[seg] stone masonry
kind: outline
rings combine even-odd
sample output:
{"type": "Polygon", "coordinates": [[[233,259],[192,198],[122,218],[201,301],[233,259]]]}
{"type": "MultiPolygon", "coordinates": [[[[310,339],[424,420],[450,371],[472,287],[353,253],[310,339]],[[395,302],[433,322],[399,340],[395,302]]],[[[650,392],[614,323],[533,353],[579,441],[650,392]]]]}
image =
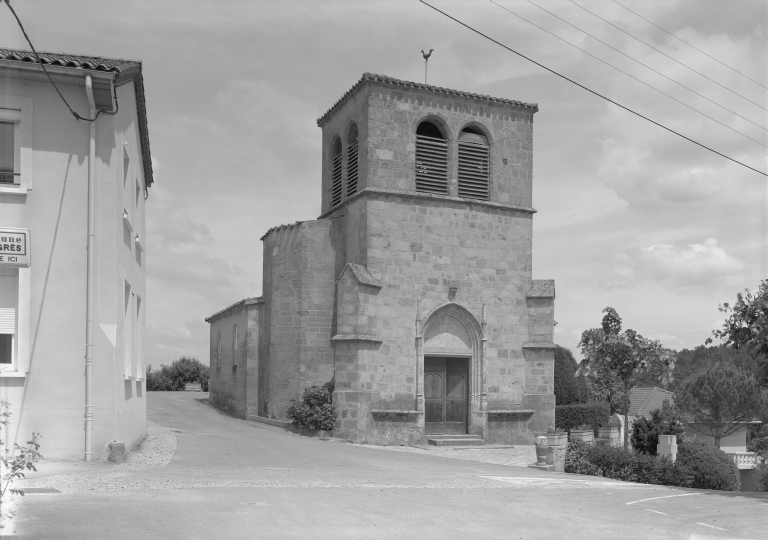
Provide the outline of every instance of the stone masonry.
{"type": "Polygon", "coordinates": [[[532,279],[532,124],[537,105],[456,91],[367,74],[318,121],[323,133],[322,206],[319,219],[273,228],[264,235],[263,297],[239,303],[207,319],[211,324],[211,403],[242,417],[257,416],[285,419],[286,407],[310,385],[334,381],[337,418],[334,434],[359,442],[396,444],[424,442],[425,434],[424,357],[455,358],[466,360],[466,431],[494,443],[533,443],[533,433],[554,424],[553,365],[554,281],[532,279]],[[416,191],[416,129],[425,120],[437,126],[447,142],[448,187],[444,196],[416,191]],[[458,139],[466,127],[488,139],[490,173],[488,201],[458,197],[458,139]],[[246,324],[243,374],[214,364],[218,335],[239,316],[246,324]],[[348,135],[353,125],[358,129],[358,182],[356,192],[347,193],[350,165],[345,158],[342,165],[343,195],[339,204],[332,205],[332,149],[340,140],[344,156],[348,156],[348,135]]]}

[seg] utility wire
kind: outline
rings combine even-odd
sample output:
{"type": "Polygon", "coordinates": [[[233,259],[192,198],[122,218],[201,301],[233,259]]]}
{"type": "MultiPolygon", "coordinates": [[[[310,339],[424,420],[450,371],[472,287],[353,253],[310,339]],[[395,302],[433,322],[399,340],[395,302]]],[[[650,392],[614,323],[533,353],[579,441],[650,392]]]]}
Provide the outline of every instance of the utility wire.
{"type": "MultiPolygon", "coordinates": [[[[583,33],[620,54],[639,64],[679,86],[697,95],[723,109],[764,130],[768,131],[767,128],[749,119],[711,99],[683,84],[625,53],[613,46],[580,28],[530,0],[525,0],[529,3],[543,11],[583,33]]],[[[503,9],[504,8],[492,0],[489,0],[503,9]]],[[[592,55],[583,49],[579,49],[586,53],[592,55]]]]}
{"type": "MultiPolygon", "coordinates": [[[[46,75],[61,99],[67,107],[71,113],[76,119],[91,122],[96,120],[100,114],[104,113],[109,114],[116,114],[117,110],[113,112],[102,110],[98,110],[94,118],[86,118],[81,116],[72,109],[51,77],[42,60],[36,51],[21,22],[18,16],[10,3],[10,0],[4,0],[17,22],[26,40],[46,75]]],[[[116,98],[116,89],[115,91],[115,100],[116,98]]]]}
{"type": "Polygon", "coordinates": [[[728,91],[757,106],[764,110],[768,110],[768,109],[733,90],[725,86],[711,78],[668,55],[659,49],[640,39],[607,20],[601,17],[593,12],[571,0],[569,2],[608,24],[639,42],[656,51],[668,58],[714,83],[728,91]]]}
{"type": "MultiPolygon", "coordinates": [[[[493,0],[488,0],[493,4],[512,14],[569,45],[579,50],[612,68],[622,73],[648,87],[699,114],[742,136],[768,149],[768,147],[759,141],[739,131],[695,108],[682,101],[647,83],[625,71],[573,44],[561,37],[538,25],[518,14],[497,3],[493,0]]],[[[759,124],[754,124],[765,130],[767,128],[762,128],[759,124]]]]}
{"type": "Polygon", "coordinates": [[[756,80],[751,78],[732,67],[682,39],[634,11],[615,0],[612,0],[613,2],[659,29],[678,40],[708,57],[747,79],[764,88],[768,89],[768,88],[756,80]]]}
{"type": "Polygon", "coordinates": [[[768,177],[768,173],[756,169],[709,147],[639,113],[597,92],[522,54],[496,40],[428,3],[424,0],[419,0],[420,2],[464,27],[494,43],[505,49],[571,83],[629,112],[693,143],[722,157],[760,174],[764,176],[768,177]]]}

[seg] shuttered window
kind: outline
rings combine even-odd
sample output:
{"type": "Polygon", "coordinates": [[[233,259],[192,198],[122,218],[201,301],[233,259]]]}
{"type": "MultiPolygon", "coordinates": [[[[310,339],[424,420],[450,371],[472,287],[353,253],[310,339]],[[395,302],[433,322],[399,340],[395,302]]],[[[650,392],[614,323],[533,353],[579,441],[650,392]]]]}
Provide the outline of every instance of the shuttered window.
{"type": "Polygon", "coordinates": [[[486,138],[482,135],[464,130],[461,134],[458,144],[458,197],[489,200],[489,149],[486,138]]]}
{"type": "Polygon", "coordinates": [[[358,133],[357,126],[353,125],[348,136],[347,153],[347,198],[353,195],[357,192],[358,186],[358,133]]]}
{"type": "Polygon", "coordinates": [[[438,128],[429,122],[422,122],[417,129],[416,146],[416,191],[444,195],[448,194],[448,148],[447,143],[438,128]]]}
{"type": "Polygon", "coordinates": [[[0,366],[8,367],[13,365],[14,351],[14,340],[16,332],[16,325],[18,309],[18,269],[12,268],[0,268],[0,366]]]}
{"type": "Polygon", "coordinates": [[[341,143],[337,138],[332,155],[332,163],[331,161],[332,172],[331,207],[340,204],[342,197],[342,160],[341,143]]]}

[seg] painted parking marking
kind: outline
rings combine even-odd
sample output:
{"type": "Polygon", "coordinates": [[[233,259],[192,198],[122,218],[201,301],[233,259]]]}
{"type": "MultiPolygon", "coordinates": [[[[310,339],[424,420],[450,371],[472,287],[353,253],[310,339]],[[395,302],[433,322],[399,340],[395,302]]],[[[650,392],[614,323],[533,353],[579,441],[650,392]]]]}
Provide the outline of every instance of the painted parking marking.
{"type": "Polygon", "coordinates": [[[649,485],[629,482],[620,482],[613,480],[591,480],[562,477],[523,477],[501,476],[477,476],[480,478],[521,486],[538,487],[545,487],[556,486],[565,488],[572,487],[578,487],[601,488],[609,487],[614,488],[647,488],[649,485]]]}
{"type": "Polygon", "coordinates": [[[632,501],[625,503],[627,505],[631,505],[639,503],[654,500],[681,497],[699,495],[702,493],[685,493],[683,494],[671,495],[655,497],[643,499],[632,501]]]}
{"type": "Polygon", "coordinates": [[[716,529],[723,531],[725,531],[728,529],[718,527],[711,525],[703,523],[697,522],[697,524],[707,527],[713,528],[716,529]]]}
{"type": "Polygon", "coordinates": [[[651,512],[663,515],[669,515],[669,514],[659,511],[651,509],[647,509],[647,508],[644,510],[651,512]]]}

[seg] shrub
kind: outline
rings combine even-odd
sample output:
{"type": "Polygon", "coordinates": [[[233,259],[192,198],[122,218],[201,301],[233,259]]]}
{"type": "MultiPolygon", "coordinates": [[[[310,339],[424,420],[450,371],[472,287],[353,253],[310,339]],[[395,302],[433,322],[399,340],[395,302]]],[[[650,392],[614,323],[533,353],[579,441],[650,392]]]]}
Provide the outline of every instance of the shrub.
{"type": "Polygon", "coordinates": [[[317,430],[332,430],[334,426],[336,416],[336,412],[335,408],[332,404],[332,395],[334,388],[334,384],[330,382],[319,387],[314,385],[305,389],[301,403],[294,402],[288,408],[287,415],[295,425],[317,430]]]}
{"type": "Polygon", "coordinates": [[[672,462],[669,458],[640,454],[618,447],[599,446],[576,442],[570,444],[566,453],[565,462],[565,472],[584,474],[640,483],[686,487],[690,487],[693,482],[693,475],[684,465],[672,462]]]}
{"type": "Polygon", "coordinates": [[[183,391],[187,383],[199,382],[203,391],[208,391],[209,367],[203,364],[196,359],[192,358],[183,357],[173,362],[170,366],[161,366],[161,370],[153,372],[151,365],[147,365],[146,381],[147,391],[183,391]]]}
{"type": "Polygon", "coordinates": [[[641,417],[635,420],[631,437],[631,442],[636,451],[653,455],[657,455],[657,450],[659,435],[676,435],[681,439],[685,432],[683,424],[679,413],[675,407],[665,400],[661,408],[651,412],[651,418],[641,417]]]}
{"type": "Polygon", "coordinates": [[[678,450],[677,459],[680,464],[690,469],[694,477],[692,487],[696,488],[729,491],[740,491],[740,476],[737,466],[727,454],[718,448],[697,439],[690,439],[678,444],[678,450]]]}
{"type": "Polygon", "coordinates": [[[757,478],[757,491],[768,492],[768,464],[763,464],[758,466],[756,470],[757,478]]]}
{"type": "Polygon", "coordinates": [[[557,346],[554,356],[554,392],[557,405],[564,405],[587,402],[589,397],[589,393],[584,376],[575,377],[578,365],[570,350],[561,346],[557,346]]]}
{"type": "Polygon", "coordinates": [[[577,426],[586,424],[596,428],[607,424],[610,413],[610,406],[604,402],[589,402],[591,403],[564,405],[557,405],[555,409],[555,426],[565,430],[569,430],[577,426]]]}

